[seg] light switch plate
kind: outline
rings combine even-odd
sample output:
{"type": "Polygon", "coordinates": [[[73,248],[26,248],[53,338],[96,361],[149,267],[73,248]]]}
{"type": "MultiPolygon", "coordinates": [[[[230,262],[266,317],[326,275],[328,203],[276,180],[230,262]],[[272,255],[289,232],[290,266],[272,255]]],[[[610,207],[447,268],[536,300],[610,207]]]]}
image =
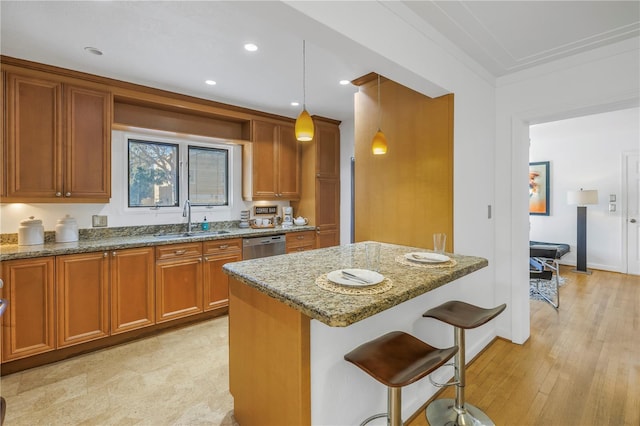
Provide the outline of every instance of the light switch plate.
{"type": "Polygon", "coordinates": [[[106,215],[93,215],[92,218],[92,226],[95,227],[107,227],[107,223],[108,223],[106,215]]]}
{"type": "Polygon", "coordinates": [[[612,203],[610,203],[609,206],[609,212],[615,212],[616,210],[616,204],[612,203]]]}

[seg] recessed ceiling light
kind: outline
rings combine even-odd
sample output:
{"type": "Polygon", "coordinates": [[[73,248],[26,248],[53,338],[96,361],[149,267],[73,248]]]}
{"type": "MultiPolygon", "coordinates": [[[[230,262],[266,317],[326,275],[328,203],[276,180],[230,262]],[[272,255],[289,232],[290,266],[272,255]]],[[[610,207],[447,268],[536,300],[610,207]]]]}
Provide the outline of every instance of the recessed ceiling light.
{"type": "Polygon", "coordinates": [[[342,85],[346,85],[350,84],[350,81],[348,80],[340,80],[339,84],[342,85]]]}
{"type": "Polygon", "coordinates": [[[207,80],[204,82],[208,85],[212,85],[212,86],[217,84],[216,81],[212,80],[207,80]]]}
{"type": "Polygon", "coordinates": [[[291,106],[298,106],[300,105],[299,102],[295,101],[292,101],[291,104],[291,106]]]}
{"type": "Polygon", "coordinates": [[[245,50],[252,52],[257,51],[258,49],[257,45],[256,45],[252,43],[246,43],[244,46],[245,50]]]}
{"type": "Polygon", "coordinates": [[[103,55],[103,52],[100,50],[94,47],[85,47],[84,50],[89,53],[99,56],[103,55]]]}

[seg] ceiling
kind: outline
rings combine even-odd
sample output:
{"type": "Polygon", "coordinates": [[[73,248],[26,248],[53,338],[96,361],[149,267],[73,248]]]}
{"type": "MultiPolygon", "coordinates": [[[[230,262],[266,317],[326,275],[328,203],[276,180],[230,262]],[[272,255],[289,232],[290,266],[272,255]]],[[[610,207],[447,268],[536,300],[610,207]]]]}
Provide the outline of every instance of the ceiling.
{"type": "MultiPolygon", "coordinates": [[[[284,3],[276,1],[201,1],[197,2],[95,1],[78,2],[1,0],[0,5],[1,22],[0,51],[4,55],[45,63],[290,117],[297,116],[301,106],[290,106],[291,101],[303,102],[302,40],[306,39],[306,90],[307,108],[310,113],[348,121],[353,115],[353,94],[357,89],[351,85],[338,85],[339,79],[351,80],[378,69],[386,59],[338,34],[284,3]],[[252,53],[242,49],[245,42],[257,43],[259,50],[252,53]],[[86,52],[84,47],[94,47],[104,52],[100,57],[86,52]],[[218,83],[211,87],[203,82],[209,78],[218,83]]],[[[442,35],[440,43],[455,44],[459,57],[476,62],[493,78],[640,35],[640,1],[403,1],[382,3],[389,11],[420,31],[436,31],[442,35]]]]}

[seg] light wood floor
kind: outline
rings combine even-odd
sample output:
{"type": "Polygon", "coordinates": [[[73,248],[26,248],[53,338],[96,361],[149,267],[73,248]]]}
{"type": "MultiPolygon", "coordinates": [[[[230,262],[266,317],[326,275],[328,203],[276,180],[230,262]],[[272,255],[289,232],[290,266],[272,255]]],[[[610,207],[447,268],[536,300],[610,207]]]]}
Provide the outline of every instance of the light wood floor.
{"type": "MultiPolygon", "coordinates": [[[[590,276],[572,273],[566,268],[560,273],[569,280],[561,289],[561,304],[558,312],[545,302],[531,301],[531,338],[523,345],[516,345],[501,339],[496,340],[467,367],[466,400],[482,409],[498,425],[556,425],[561,426],[640,425],[640,277],[599,271],[590,276]]],[[[428,424],[422,412],[410,422],[409,426],[422,426],[428,424]]],[[[437,397],[454,398],[454,390],[449,388],[437,397]]]]}
{"type": "MultiPolygon", "coordinates": [[[[499,425],[589,426],[612,425],[640,425],[640,277],[596,271],[590,277],[563,271],[569,282],[561,288],[561,307],[558,313],[545,302],[531,301],[531,338],[523,345],[517,345],[497,339],[467,367],[467,400],[482,408],[499,425]]],[[[8,410],[5,426],[26,425],[233,425],[232,400],[228,392],[227,343],[227,318],[223,317],[193,326],[57,363],[0,378],[0,392],[7,399],[8,410]]],[[[423,426],[427,424],[423,412],[409,422],[409,426],[423,426]]],[[[453,390],[447,389],[442,397],[453,397],[453,390]]]]}

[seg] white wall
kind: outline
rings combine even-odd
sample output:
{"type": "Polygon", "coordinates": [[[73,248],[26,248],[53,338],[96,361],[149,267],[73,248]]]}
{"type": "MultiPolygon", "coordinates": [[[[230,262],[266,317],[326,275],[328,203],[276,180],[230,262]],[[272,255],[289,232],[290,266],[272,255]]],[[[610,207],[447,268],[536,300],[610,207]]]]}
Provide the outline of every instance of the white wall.
{"type": "Polygon", "coordinates": [[[626,273],[623,240],[625,213],[622,209],[623,203],[623,153],[640,150],[640,108],[633,108],[534,125],[530,127],[530,161],[550,161],[551,180],[550,193],[550,216],[530,216],[530,236],[531,240],[570,243],[572,252],[564,256],[561,263],[571,265],[576,264],[576,206],[567,204],[567,192],[580,189],[598,189],[599,204],[587,206],[587,259],[589,268],[626,273]],[[616,195],[616,212],[609,212],[609,194],[616,195]]]}
{"type": "MultiPolygon", "coordinates": [[[[127,209],[127,141],[126,136],[127,132],[117,130],[112,132],[112,196],[108,204],[82,204],[66,203],[62,204],[22,203],[0,204],[0,233],[16,233],[21,220],[31,216],[43,220],[45,231],[54,231],[57,220],[68,214],[76,218],[80,229],[92,228],[92,215],[107,215],[109,227],[187,223],[182,214],[182,207],[164,208],[158,210],[144,209],[127,209]]],[[[251,209],[254,204],[259,206],[260,202],[245,202],[242,198],[242,183],[241,146],[235,144],[231,153],[229,174],[233,175],[235,184],[231,189],[230,207],[192,207],[192,220],[199,223],[206,217],[209,222],[239,220],[241,210],[251,209]]],[[[139,129],[138,134],[143,133],[175,139],[175,134],[159,131],[146,131],[139,129]]],[[[189,139],[200,142],[222,143],[220,139],[193,136],[189,139]]],[[[270,205],[288,205],[288,202],[261,202],[270,205]]]]}

